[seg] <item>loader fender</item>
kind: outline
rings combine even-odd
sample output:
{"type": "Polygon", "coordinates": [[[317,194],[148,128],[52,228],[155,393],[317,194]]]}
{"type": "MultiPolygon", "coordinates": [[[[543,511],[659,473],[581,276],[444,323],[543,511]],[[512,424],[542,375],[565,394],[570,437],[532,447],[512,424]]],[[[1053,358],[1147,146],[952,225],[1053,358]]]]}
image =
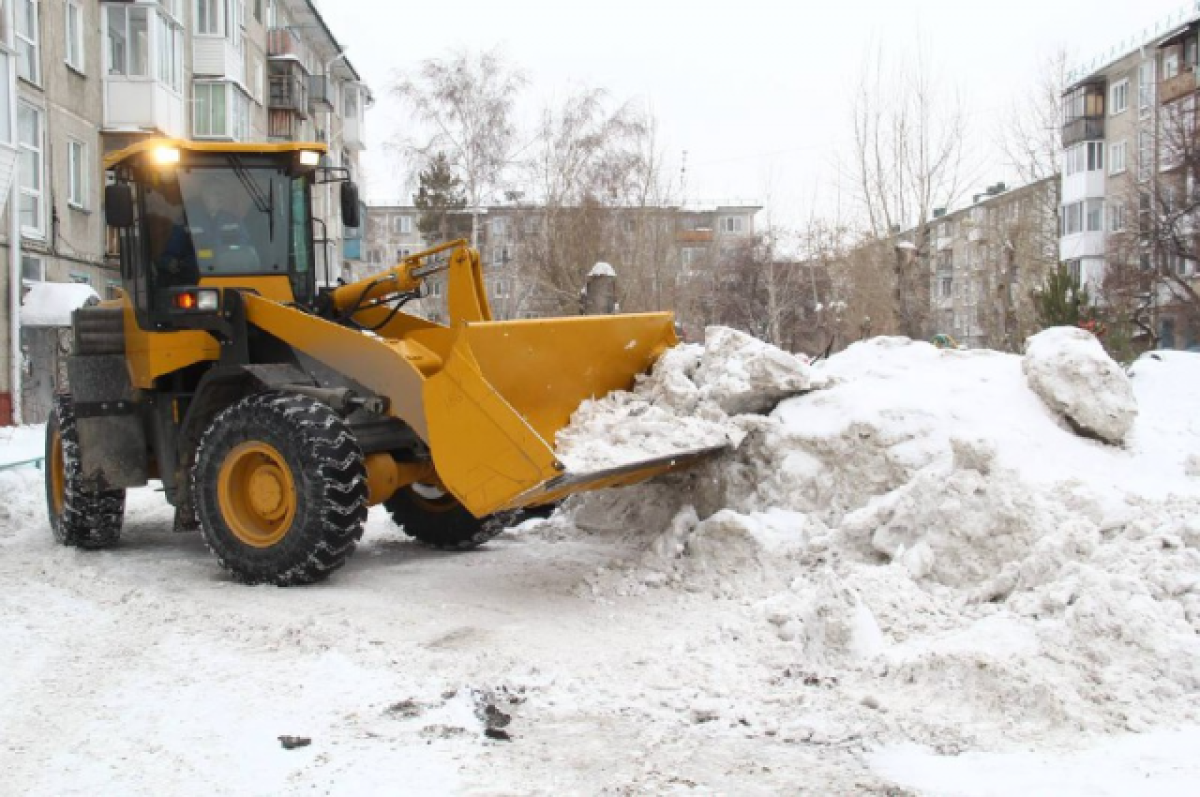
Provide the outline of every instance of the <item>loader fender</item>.
{"type": "Polygon", "coordinates": [[[157,447],[160,454],[160,471],[171,474],[171,483],[165,485],[169,494],[173,495],[177,487],[186,488],[196,449],[201,437],[214,417],[229,406],[251,394],[279,389],[287,385],[314,385],[312,377],[292,364],[252,365],[216,365],[202,377],[186,411],[177,427],[167,423],[162,429],[163,434],[177,434],[177,440],[161,440],[157,447]],[[161,461],[166,457],[172,458],[171,463],[161,461]]]}
{"type": "Polygon", "coordinates": [[[149,477],[146,438],[138,400],[132,388],[123,355],[117,354],[95,355],[73,355],[67,361],[68,382],[73,394],[73,422],[77,436],[82,485],[88,490],[100,492],[145,485],[149,477]]]}

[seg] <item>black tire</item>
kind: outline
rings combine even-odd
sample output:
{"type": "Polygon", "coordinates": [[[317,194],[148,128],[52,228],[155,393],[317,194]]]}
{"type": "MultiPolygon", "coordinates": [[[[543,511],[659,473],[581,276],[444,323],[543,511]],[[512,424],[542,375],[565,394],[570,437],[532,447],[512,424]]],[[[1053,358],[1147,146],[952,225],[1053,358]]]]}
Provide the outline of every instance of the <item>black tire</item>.
{"type": "Polygon", "coordinates": [[[440,550],[463,551],[476,548],[492,539],[513,524],[519,512],[501,512],[480,519],[475,517],[450,494],[421,484],[400,489],[384,504],[396,524],[402,527],[404,532],[426,546],[440,550]]]}
{"type": "Polygon", "coordinates": [[[345,563],[361,538],[368,507],[368,489],[363,455],[350,429],[327,405],[309,397],[286,393],[268,392],[247,397],[218,414],[201,439],[192,474],[192,489],[203,536],[222,566],[242,583],[286,586],[320,582],[345,563]]]}
{"type": "Polygon", "coordinates": [[[67,394],[56,394],[46,428],[46,453],[45,462],[47,511],[55,540],[62,545],[92,550],[111,547],[118,542],[122,527],[125,503],[125,490],[94,491],[86,489],[83,484],[78,438],[72,397],[67,394]]]}

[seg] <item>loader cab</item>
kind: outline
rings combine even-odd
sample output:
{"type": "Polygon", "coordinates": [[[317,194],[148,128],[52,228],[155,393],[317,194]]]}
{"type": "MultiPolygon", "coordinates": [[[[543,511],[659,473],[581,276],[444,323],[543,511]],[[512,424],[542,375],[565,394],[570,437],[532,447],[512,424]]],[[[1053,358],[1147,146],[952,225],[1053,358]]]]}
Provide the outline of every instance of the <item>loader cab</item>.
{"type": "Polygon", "coordinates": [[[313,235],[312,190],[323,149],[321,145],[250,145],[149,141],[114,154],[108,161],[110,181],[105,194],[106,221],[118,231],[122,280],[141,328],[149,330],[193,329],[200,314],[216,312],[219,293],[202,288],[244,288],[276,300],[312,305],[316,294],[313,235]]]}

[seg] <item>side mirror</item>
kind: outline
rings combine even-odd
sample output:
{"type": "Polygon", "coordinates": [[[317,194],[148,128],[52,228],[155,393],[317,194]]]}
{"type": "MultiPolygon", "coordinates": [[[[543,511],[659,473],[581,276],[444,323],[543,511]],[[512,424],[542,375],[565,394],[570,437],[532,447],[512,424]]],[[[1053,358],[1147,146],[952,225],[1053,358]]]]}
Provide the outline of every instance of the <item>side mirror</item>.
{"type": "Polygon", "coordinates": [[[345,227],[356,228],[360,227],[360,213],[359,194],[357,186],[354,182],[348,181],[341,184],[340,195],[342,221],[345,227]]]}
{"type": "Polygon", "coordinates": [[[133,195],[131,187],[123,182],[105,186],[104,203],[105,219],[108,226],[116,228],[128,228],[133,226],[134,220],[133,195]]]}

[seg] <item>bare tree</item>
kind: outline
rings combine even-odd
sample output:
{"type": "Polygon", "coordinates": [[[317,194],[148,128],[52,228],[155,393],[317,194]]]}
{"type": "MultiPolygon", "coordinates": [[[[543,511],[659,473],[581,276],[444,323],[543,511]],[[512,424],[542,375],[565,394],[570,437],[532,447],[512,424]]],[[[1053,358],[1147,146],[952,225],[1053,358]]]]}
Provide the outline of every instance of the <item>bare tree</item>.
{"type": "Polygon", "coordinates": [[[393,93],[409,108],[416,119],[428,128],[429,137],[420,142],[405,141],[401,147],[423,167],[438,153],[444,152],[463,184],[472,218],[471,233],[473,246],[478,244],[479,212],[491,193],[500,187],[517,149],[517,129],[512,117],[514,104],[525,83],[524,75],[509,63],[497,49],[478,54],[459,52],[449,57],[424,61],[415,75],[399,76],[393,87],[393,93]]]}
{"type": "Polygon", "coordinates": [[[523,240],[522,251],[526,278],[537,284],[550,312],[576,311],[585,276],[596,261],[609,261],[619,272],[623,307],[646,301],[639,289],[648,286],[653,290],[662,286],[653,276],[667,256],[662,246],[670,240],[661,219],[663,161],[654,144],[654,124],[648,113],[629,102],[617,104],[601,89],[578,89],[562,103],[542,110],[533,155],[526,164],[529,185],[543,211],[537,229],[523,240]]]}
{"type": "MultiPolygon", "coordinates": [[[[960,198],[969,177],[964,166],[964,144],[967,118],[959,93],[944,89],[934,77],[925,53],[919,50],[914,63],[887,59],[880,47],[870,54],[859,79],[852,107],[853,137],[852,163],[855,185],[863,209],[866,235],[881,242],[908,228],[916,230],[912,244],[920,254],[929,251],[928,226],[936,206],[944,207],[960,198]]],[[[912,337],[924,337],[928,331],[929,275],[924,271],[924,257],[907,257],[898,252],[889,262],[896,284],[893,309],[901,332],[912,337]]]]}
{"type": "Polygon", "coordinates": [[[997,130],[997,145],[1022,184],[1031,184],[1059,174],[1061,148],[1061,98],[1066,85],[1068,58],[1066,50],[1060,49],[1041,59],[1034,84],[1013,100],[997,130]]]}

